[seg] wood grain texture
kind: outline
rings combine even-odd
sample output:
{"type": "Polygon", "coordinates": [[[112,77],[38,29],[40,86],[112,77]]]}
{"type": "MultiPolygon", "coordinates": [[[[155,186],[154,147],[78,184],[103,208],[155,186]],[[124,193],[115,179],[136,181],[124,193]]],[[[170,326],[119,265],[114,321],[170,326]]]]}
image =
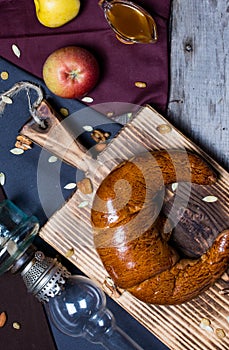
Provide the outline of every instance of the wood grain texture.
{"type": "Polygon", "coordinates": [[[171,25],[171,46],[170,63],[171,67],[170,74],[171,77],[168,113],[169,120],[183,132],[203,148],[227,169],[229,166],[229,120],[228,116],[229,108],[229,23],[229,1],[213,0],[200,1],[172,0],[171,25]]]}
{"type": "Polygon", "coordinates": [[[65,162],[80,169],[85,172],[89,170],[90,166],[94,167],[93,166],[93,161],[91,156],[87,154],[86,150],[76,139],[76,135],[72,134],[70,124],[72,122],[70,117],[63,121],[58,114],[52,108],[47,101],[43,100],[37,109],[37,114],[46,125],[44,129],[40,128],[38,124],[32,119],[24,125],[20,131],[20,134],[25,136],[33,140],[38,145],[47,149],[56,156],[61,159],[65,159],[65,162]]]}
{"type": "MultiPolygon", "coordinates": [[[[97,188],[106,174],[110,170],[122,161],[130,158],[137,153],[151,149],[174,148],[187,149],[198,153],[214,166],[220,175],[219,181],[208,190],[209,194],[216,196],[220,202],[223,210],[221,225],[222,230],[227,227],[229,214],[228,197],[229,174],[198,147],[185,137],[153,109],[146,107],[129,123],[125,126],[120,133],[98,157],[98,165],[106,164],[101,173],[97,168],[91,176],[94,190],[93,194],[86,195],[77,190],[68,202],[50,218],[48,222],[40,231],[40,236],[64,256],[70,248],[74,248],[74,255],[68,259],[93,280],[97,282],[113,299],[153,333],[172,350],[228,350],[229,346],[228,327],[227,319],[229,306],[228,297],[219,293],[226,285],[224,281],[220,280],[208,291],[191,301],[178,306],[162,306],[150,305],[139,301],[124,290],[118,289],[119,294],[114,290],[107,288],[106,280],[108,276],[94,247],[93,236],[90,217],[93,198],[97,188]],[[223,339],[219,339],[214,332],[208,332],[200,328],[200,323],[203,317],[208,318],[211,322],[213,329],[220,328],[224,329],[227,334],[223,339]],[[160,134],[158,127],[165,124],[168,126],[169,134],[160,134]],[[80,203],[87,203],[87,206],[80,207],[80,203]]],[[[209,211],[211,212],[211,203],[209,203],[209,211]]],[[[215,215],[213,210],[212,215],[215,215]]]]}

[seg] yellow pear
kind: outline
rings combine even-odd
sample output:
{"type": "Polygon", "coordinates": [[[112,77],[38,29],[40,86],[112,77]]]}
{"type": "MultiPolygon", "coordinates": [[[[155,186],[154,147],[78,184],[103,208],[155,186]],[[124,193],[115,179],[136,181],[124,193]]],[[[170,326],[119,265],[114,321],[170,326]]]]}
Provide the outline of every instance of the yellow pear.
{"type": "Polygon", "coordinates": [[[62,26],[77,16],[80,8],[80,0],[34,0],[36,10],[36,14],[38,19],[40,23],[47,27],[53,28],[62,26]]]}

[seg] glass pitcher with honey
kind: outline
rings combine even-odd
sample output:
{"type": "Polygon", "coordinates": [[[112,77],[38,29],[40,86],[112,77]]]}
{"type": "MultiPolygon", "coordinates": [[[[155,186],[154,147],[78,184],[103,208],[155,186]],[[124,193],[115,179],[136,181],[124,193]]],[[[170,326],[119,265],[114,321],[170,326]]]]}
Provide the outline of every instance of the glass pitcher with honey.
{"type": "Polygon", "coordinates": [[[99,3],[104,12],[105,17],[108,23],[113,30],[116,34],[117,39],[126,44],[141,43],[155,43],[157,40],[157,31],[156,24],[154,20],[150,14],[141,7],[130,1],[122,0],[113,0],[109,1],[105,0],[100,0],[99,3]]]}

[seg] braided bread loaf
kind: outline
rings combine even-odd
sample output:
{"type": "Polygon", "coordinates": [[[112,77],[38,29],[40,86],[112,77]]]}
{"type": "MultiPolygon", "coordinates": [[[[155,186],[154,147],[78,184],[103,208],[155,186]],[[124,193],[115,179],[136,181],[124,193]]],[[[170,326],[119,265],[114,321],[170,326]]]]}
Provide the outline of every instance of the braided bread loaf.
{"type": "Polygon", "coordinates": [[[201,159],[198,155],[178,150],[146,152],[120,164],[104,179],[97,191],[91,213],[91,219],[94,231],[94,240],[97,251],[106,269],[117,286],[125,289],[144,302],[156,304],[178,304],[192,299],[211,286],[218,279],[228,266],[229,258],[229,230],[224,231],[218,236],[210,249],[198,259],[190,259],[180,258],[178,253],[168,242],[168,222],[161,213],[161,208],[163,201],[163,190],[165,185],[176,182],[187,182],[205,185],[210,185],[216,181],[216,175],[206,162],[201,159]]]}

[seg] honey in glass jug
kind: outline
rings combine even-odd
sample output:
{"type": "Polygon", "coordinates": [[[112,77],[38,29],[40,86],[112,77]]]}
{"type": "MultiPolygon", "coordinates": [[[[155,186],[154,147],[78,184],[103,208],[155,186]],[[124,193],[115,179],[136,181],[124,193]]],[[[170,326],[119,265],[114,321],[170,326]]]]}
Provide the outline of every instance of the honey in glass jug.
{"type": "Polygon", "coordinates": [[[113,0],[109,1],[105,0],[100,0],[99,3],[104,12],[105,17],[108,23],[115,33],[117,38],[122,42],[126,44],[141,43],[155,43],[157,40],[157,31],[156,24],[154,20],[150,14],[141,7],[137,5],[132,2],[123,0],[113,0]]]}

